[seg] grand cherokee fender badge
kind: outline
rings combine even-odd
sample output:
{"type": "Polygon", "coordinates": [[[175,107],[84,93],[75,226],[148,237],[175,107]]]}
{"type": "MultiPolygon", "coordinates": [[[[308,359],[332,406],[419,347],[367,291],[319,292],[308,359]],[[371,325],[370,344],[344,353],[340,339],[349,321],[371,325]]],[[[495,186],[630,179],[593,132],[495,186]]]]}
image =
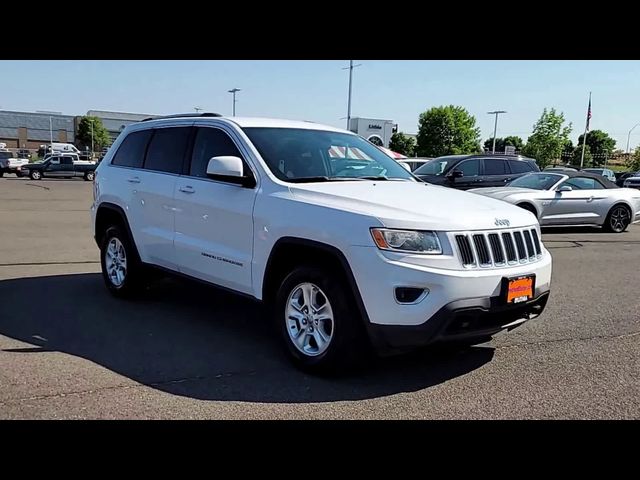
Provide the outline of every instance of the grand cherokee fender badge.
{"type": "Polygon", "coordinates": [[[495,221],[495,225],[498,226],[507,226],[507,228],[510,224],[510,221],[506,219],[500,219],[496,218],[495,221]]]}

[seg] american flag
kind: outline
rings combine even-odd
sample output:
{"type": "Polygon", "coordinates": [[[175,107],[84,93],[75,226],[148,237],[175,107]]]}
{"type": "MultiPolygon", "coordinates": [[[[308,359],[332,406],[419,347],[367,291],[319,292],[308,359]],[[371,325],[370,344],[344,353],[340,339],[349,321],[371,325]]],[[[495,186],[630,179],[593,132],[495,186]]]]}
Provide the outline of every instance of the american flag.
{"type": "Polygon", "coordinates": [[[589,131],[589,123],[592,115],[591,110],[591,94],[590,94],[588,107],[587,116],[586,127],[586,131],[589,131]]]}

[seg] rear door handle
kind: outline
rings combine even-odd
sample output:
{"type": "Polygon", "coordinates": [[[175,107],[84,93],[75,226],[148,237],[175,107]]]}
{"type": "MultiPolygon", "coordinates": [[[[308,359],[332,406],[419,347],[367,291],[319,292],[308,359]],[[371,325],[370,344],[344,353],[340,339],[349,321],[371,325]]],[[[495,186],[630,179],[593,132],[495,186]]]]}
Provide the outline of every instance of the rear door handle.
{"type": "Polygon", "coordinates": [[[133,183],[140,183],[140,178],[138,177],[131,177],[127,179],[128,182],[133,183]]]}
{"type": "Polygon", "coordinates": [[[179,190],[184,193],[190,194],[195,193],[195,189],[191,186],[182,186],[184,187],[180,187],[179,190]]]}

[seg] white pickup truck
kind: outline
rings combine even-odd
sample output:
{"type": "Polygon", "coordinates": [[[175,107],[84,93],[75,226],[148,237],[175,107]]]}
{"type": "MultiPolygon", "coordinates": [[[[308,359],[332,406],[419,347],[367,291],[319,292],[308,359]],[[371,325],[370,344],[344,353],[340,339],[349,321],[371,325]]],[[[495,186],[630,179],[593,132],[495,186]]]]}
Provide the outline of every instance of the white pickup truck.
{"type": "Polygon", "coordinates": [[[0,177],[3,177],[5,173],[12,173],[19,177],[22,177],[21,167],[29,163],[29,159],[18,158],[13,152],[6,149],[0,149],[0,177]]]}

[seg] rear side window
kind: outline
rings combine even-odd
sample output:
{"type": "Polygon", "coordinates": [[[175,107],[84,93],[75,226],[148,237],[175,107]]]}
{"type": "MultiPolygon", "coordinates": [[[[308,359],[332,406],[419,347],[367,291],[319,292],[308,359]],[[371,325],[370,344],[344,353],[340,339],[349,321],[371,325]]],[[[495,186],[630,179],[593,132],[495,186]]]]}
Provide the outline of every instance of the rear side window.
{"type": "Polygon", "coordinates": [[[111,163],[114,165],[128,167],[141,168],[143,163],[145,152],[152,130],[142,130],[144,131],[133,132],[127,136],[119,147],[111,163]]]}
{"type": "MultiPolygon", "coordinates": [[[[197,129],[189,171],[189,175],[199,177],[207,177],[206,172],[207,166],[210,159],[215,156],[236,156],[242,158],[241,154],[229,136],[224,132],[217,128],[212,128],[202,127],[197,129]]],[[[245,170],[248,168],[245,163],[245,170]]]]}
{"type": "Polygon", "coordinates": [[[515,173],[517,174],[522,173],[526,173],[534,171],[533,167],[527,162],[514,160],[509,160],[509,164],[511,169],[511,173],[515,173]]]}
{"type": "Polygon", "coordinates": [[[68,157],[61,157],[61,161],[60,163],[64,165],[72,165],[73,163],[73,162],[72,158],[68,157]]]}
{"type": "Polygon", "coordinates": [[[190,127],[174,127],[172,128],[162,128],[155,130],[149,146],[144,164],[145,169],[178,174],[182,172],[183,162],[191,129],[190,127]]]}
{"type": "Polygon", "coordinates": [[[507,174],[506,163],[503,159],[484,159],[484,175],[503,175],[507,174]]]}

